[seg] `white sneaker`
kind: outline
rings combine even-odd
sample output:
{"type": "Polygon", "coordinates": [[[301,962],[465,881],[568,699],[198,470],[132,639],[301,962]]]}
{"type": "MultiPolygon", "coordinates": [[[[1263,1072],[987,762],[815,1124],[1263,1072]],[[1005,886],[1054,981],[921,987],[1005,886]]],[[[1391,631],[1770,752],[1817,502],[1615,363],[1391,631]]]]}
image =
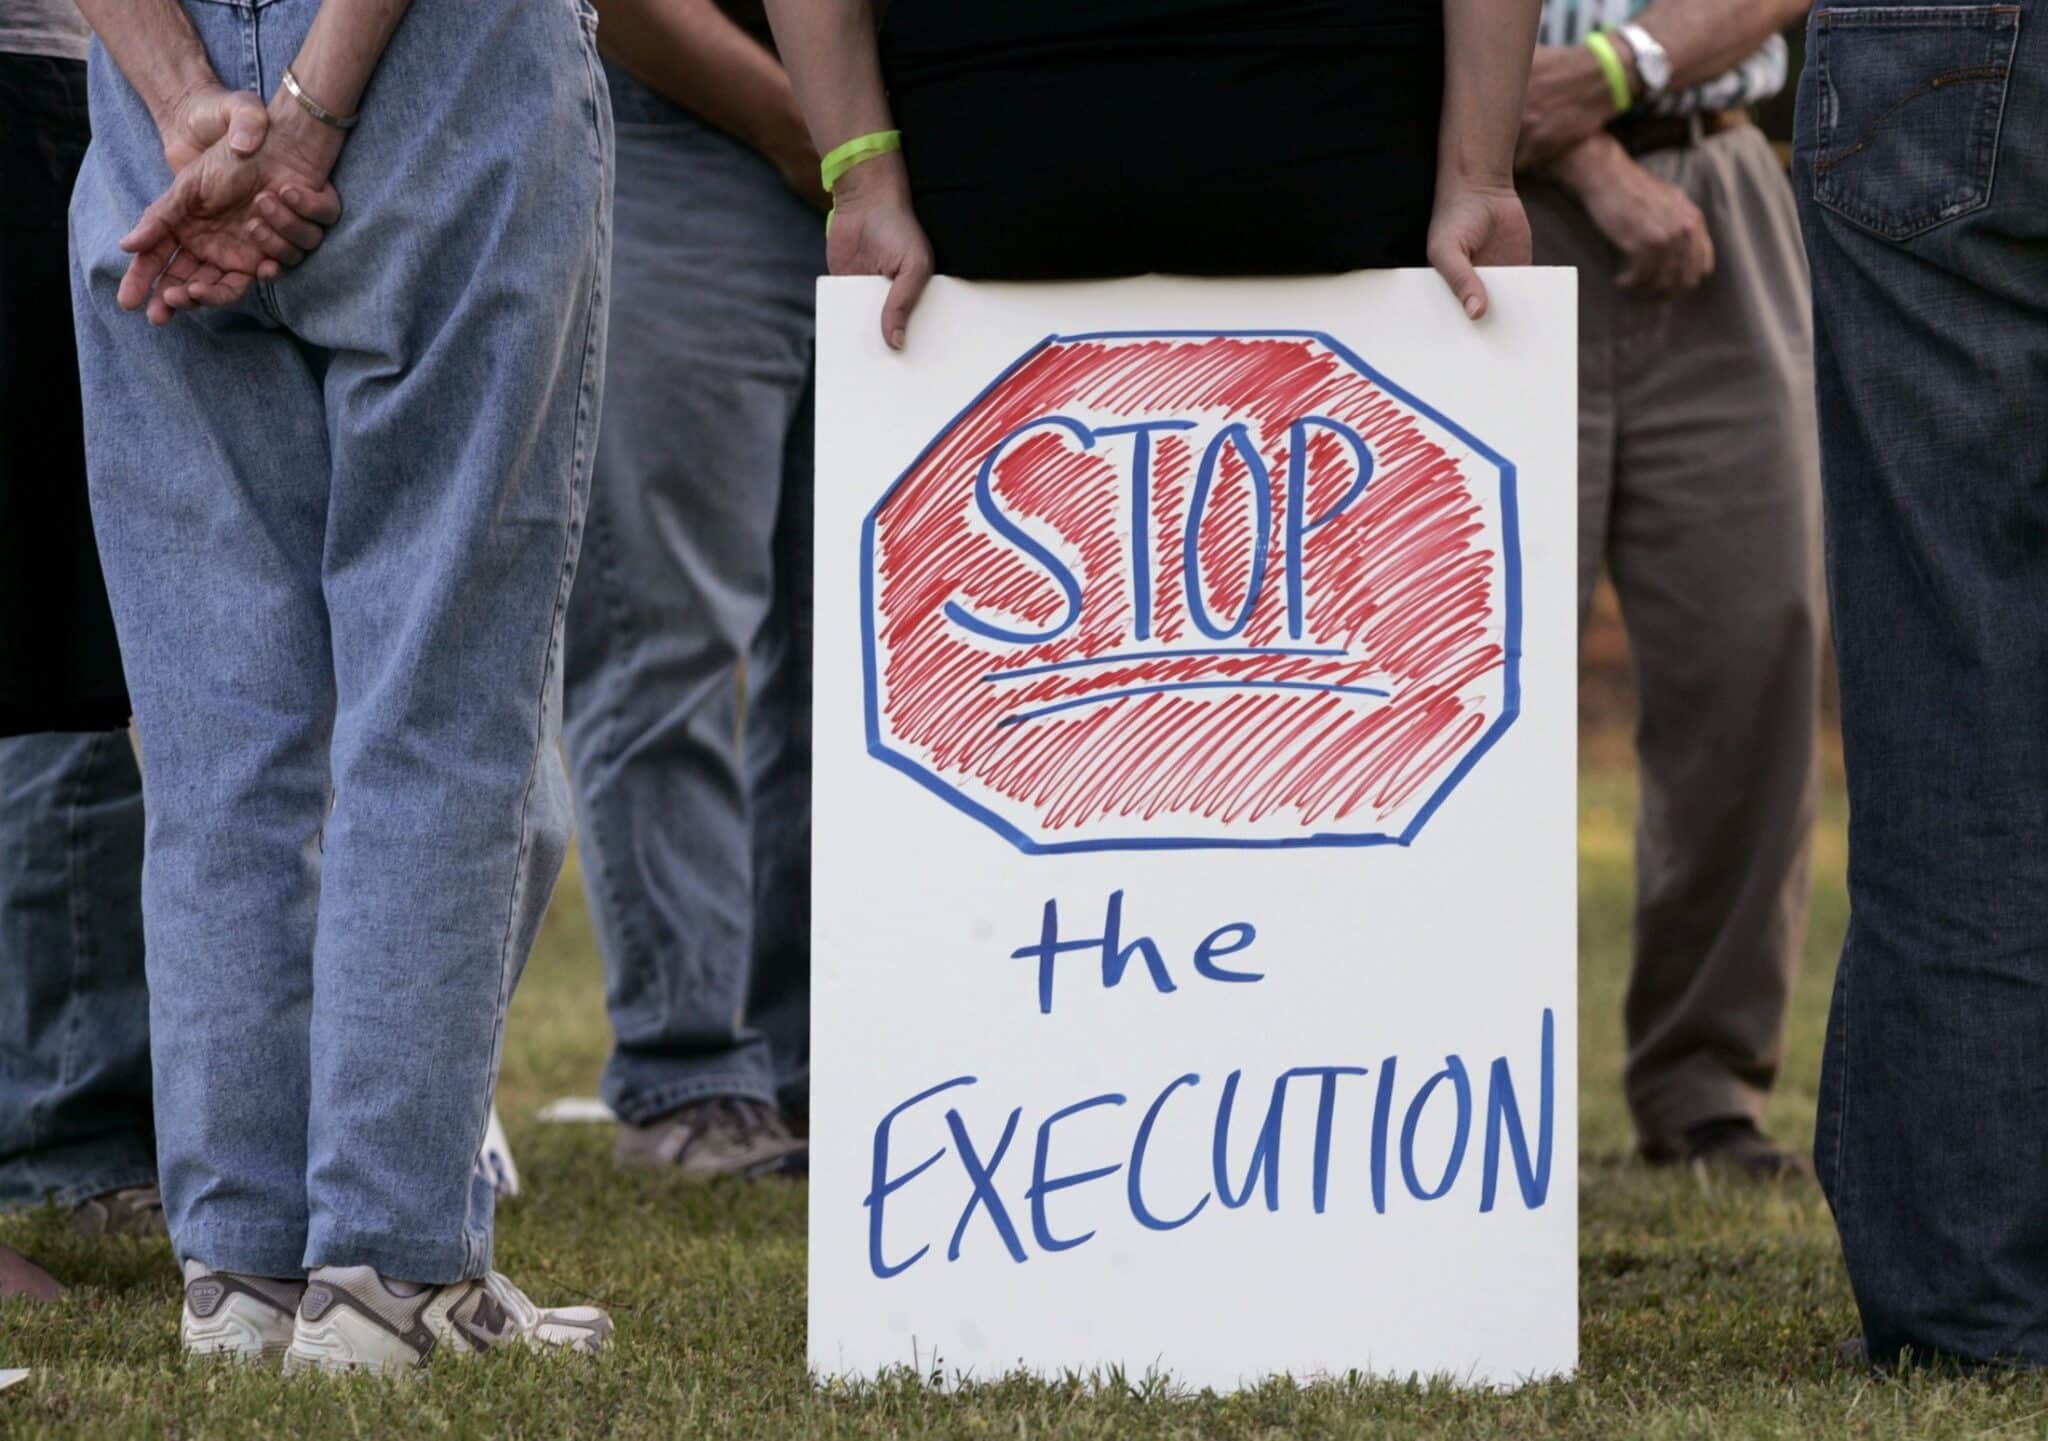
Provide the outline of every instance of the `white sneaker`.
{"type": "Polygon", "coordinates": [[[595,1307],[539,1308],[505,1277],[495,1271],[480,1279],[438,1286],[386,1281],[369,1266],[316,1268],[307,1283],[284,1363],[287,1372],[311,1368],[333,1371],[399,1371],[422,1365],[435,1353],[472,1354],[511,1344],[595,1353],[612,1333],[611,1321],[595,1307]]]}
{"type": "Polygon", "coordinates": [[[509,1199],[519,1195],[519,1175],[498,1113],[493,1105],[489,1113],[487,1130],[478,1160],[499,1199],[509,1199]]]}
{"type": "Polygon", "coordinates": [[[296,1314],[304,1283],[209,1270],[198,1260],[184,1262],[185,1287],[180,1337],[186,1354],[250,1362],[274,1361],[284,1354],[293,1338],[296,1314]]]}

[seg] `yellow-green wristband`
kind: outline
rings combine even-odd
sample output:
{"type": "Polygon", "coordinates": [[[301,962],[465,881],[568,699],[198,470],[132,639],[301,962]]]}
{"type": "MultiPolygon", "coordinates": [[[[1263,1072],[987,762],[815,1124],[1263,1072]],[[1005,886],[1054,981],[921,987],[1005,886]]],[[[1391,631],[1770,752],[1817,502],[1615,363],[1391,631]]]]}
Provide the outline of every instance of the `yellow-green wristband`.
{"type": "Polygon", "coordinates": [[[838,180],[854,166],[880,155],[901,150],[901,132],[893,129],[857,136],[834,148],[821,159],[821,185],[829,194],[838,180]]]}
{"type": "Polygon", "coordinates": [[[1634,98],[1625,66],[1607,32],[1595,31],[1584,37],[1583,44],[1594,56],[1608,85],[1617,115],[1632,109],[1634,98]]]}

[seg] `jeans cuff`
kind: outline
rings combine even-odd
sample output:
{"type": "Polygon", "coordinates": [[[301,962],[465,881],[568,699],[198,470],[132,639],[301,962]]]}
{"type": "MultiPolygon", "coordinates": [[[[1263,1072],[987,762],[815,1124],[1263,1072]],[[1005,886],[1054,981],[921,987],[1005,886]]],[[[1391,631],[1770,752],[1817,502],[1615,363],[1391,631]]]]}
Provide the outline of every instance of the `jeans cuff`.
{"type": "Polygon", "coordinates": [[[691,1102],[720,1097],[746,1098],[777,1108],[776,1088],[771,1076],[749,1069],[695,1075],[653,1087],[614,1088],[607,1084],[607,1102],[623,1124],[641,1125],[691,1102]]]}
{"type": "Polygon", "coordinates": [[[304,1243],[301,1270],[310,1271],[316,1267],[369,1265],[386,1279],[443,1286],[480,1277],[492,1268],[493,1238],[489,1231],[467,1231],[456,1237],[406,1237],[333,1228],[308,1237],[304,1243]]]}
{"type": "Polygon", "coordinates": [[[302,1227],[283,1227],[222,1222],[210,1224],[184,1224],[173,1229],[172,1241],[180,1263],[195,1258],[210,1269],[277,1279],[301,1278],[305,1271],[306,1236],[302,1227]]]}
{"type": "Polygon", "coordinates": [[[158,1178],[154,1163],[145,1165],[99,1171],[68,1185],[57,1188],[52,1194],[56,1205],[61,1209],[69,1210],[90,1199],[117,1191],[155,1185],[158,1178]]]}
{"type": "Polygon", "coordinates": [[[152,1146],[129,1139],[102,1138],[68,1145],[42,1147],[0,1167],[0,1209],[33,1208],[48,1200],[66,1211],[88,1199],[112,1191],[156,1183],[157,1170],[152,1146]]]}

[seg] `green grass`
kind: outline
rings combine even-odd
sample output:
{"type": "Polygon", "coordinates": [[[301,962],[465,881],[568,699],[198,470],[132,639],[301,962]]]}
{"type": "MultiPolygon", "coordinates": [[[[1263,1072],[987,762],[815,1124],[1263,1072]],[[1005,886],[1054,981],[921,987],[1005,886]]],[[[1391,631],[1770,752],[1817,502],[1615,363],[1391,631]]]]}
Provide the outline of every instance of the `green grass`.
{"type": "MultiPolygon", "coordinates": [[[[403,1381],[297,1379],[182,1365],[175,1347],[176,1282],[163,1244],[79,1241],[52,1212],[0,1220],[0,1237],[40,1256],[73,1288],[58,1306],[0,1305],[0,1366],[32,1366],[31,1380],[0,1395],[0,1434],[881,1437],[885,1436],[1042,1437],[1903,1437],[2048,1435],[2048,1376],[1962,1380],[1925,1372],[1883,1382],[1833,1369],[1830,1349],[1855,1323],[1826,1210],[1816,1193],[1700,1184],[1634,1164],[1619,1090],[1619,1007],[1626,971],[1632,790],[1624,775],[1597,773],[1582,786],[1582,1259],[1583,1367],[1579,1379],[1496,1396],[1414,1384],[1274,1384],[1233,1397],[1163,1395],[1157,1387],[1011,1380],[946,1395],[903,1376],[874,1387],[813,1389],[803,1365],[804,1193],[781,1186],[698,1188],[610,1170],[604,1128],[537,1126],[533,1111],[554,1095],[591,1092],[606,1043],[597,967],[579,886],[565,884],[514,1009],[501,1102],[530,1191],[503,1213],[500,1263],[540,1297],[602,1299],[620,1322],[616,1350],[593,1366],[534,1356],[496,1358],[403,1381]]],[[[1793,1015],[1789,1065],[1769,1119],[1780,1135],[1808,1137],[1829,972],[1845,919],[1840,801],[1832,798],[1820,843],[1815,921],[1793,1015]]]]}

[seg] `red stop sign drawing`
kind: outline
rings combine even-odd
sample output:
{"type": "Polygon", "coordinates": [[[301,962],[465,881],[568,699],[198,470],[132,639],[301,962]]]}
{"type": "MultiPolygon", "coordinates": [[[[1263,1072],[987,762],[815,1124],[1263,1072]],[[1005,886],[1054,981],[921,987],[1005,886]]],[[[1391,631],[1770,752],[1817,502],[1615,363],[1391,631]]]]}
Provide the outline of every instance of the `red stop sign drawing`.
{"type": "Polygon", "coordinates": [[[1005,370],[923,450],[867,517],[862,539],[866,720],[870,752],[1030,852],[1167,847],[1407,844],[1516,716],[1521,585],[1512,464],[1321,332],[1166,332],[1049,336],[1005,370]]]}

